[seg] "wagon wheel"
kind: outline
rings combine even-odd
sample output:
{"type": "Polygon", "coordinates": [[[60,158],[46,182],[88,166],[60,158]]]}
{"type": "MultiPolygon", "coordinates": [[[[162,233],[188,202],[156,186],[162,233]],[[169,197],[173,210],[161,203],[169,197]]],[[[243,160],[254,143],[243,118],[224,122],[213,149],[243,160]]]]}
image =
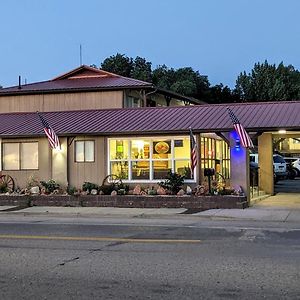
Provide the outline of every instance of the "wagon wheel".
{"type": "Polygon", "coordinates": [[[112,185],[117,187],[121,187],[123,184],[123,183],[120,177],[116,175],[112,174],[108,175],[104,178],[104,179],[102,183],[102,185],[112,185]]]}
{"type": "Polygon", "coordinates": [[[5,187],[11,192],[14,191],[15,184],[13,178],[9,175],[1,175],[0,178],[0,186],[5,187]]]}

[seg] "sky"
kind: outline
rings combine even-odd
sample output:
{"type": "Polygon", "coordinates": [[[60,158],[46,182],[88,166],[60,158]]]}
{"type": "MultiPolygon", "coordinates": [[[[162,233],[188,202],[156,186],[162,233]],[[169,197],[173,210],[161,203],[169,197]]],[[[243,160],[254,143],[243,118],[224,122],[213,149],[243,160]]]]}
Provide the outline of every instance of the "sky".
{"type": "Polygon", "coordinates": [[[96,64],[98,67],[105,58],[120,53],[133,58],[140,56],[151,62],[153,68],[163,64],[174,68],[191,67],[202,75],[206,75],[212,85],[221,83],[233,88],[238,75],[243,71],[250,72],[256,62],[263,62],[267,59],[269,63],[279,64],[282,60],[285,65],[291,65],[300,70],[300,25],[299,20],[300,0],[147,0],[38,0],[1,0],[0,37],[0,84],[4,87],[18,85],[18,75],[22,76],[22,84],[48,80],[80,66],[80,43],[82,47],[82,62],[87,65],[96,64]]]}

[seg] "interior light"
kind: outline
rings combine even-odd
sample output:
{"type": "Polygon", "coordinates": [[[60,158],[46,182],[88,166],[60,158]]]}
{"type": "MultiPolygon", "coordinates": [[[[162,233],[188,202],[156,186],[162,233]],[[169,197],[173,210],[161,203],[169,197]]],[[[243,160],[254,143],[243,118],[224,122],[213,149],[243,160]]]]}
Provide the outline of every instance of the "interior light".
{"type": "Polygon", "coordinates": [[[286,130],[284,129],[282,129],[277,132],[280,134],[286,134],[286,130]]]}

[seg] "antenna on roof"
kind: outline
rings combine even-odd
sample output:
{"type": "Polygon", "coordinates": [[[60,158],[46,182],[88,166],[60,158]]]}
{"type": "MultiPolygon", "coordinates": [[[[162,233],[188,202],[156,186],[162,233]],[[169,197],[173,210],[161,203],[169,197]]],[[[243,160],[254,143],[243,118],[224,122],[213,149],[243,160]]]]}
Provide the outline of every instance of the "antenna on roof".
{"type": "Polygon", "coordinates": [[[18,89],[21,89],[21,76],[19,74],[19,80],[18,89]]]}
{"type": "Polygon", "coordinates": [[[80,66],[82,66],[82,46],[80,43],[80,66]]]}

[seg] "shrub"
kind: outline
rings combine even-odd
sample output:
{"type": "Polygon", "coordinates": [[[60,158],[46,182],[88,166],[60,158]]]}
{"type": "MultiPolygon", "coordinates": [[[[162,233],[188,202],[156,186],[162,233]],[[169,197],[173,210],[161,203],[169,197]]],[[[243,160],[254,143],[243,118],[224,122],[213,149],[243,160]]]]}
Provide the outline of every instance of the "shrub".
{"type": "Polygon", "coordinates": [[[97,184],[89,182],[84,182],[84,184],[82,186],[82,190],[85,191],[89,192],[90,193],[92,189],[94,189],[98,190],[99,188],[99,186],[97,184]]]}
{"type": "Polygon", "coordinates": [[[52,193],[56,190],[59,189],[60,185],[59,184],[54,181],[56,180],[51,179],[47,181],[40,181],[41,185],[45,188],[47,193],[52,193]]]}
{"type": "Polygon", "coordinates": [[[4,193],[8,192],[8,188],[6,183],[1,183],[0,186],[0,193],[4,193]]]}
{"type": "Polygon", "coordinates": [[[72,186],[68,186],[67,189],[68,196],[69,195],[75,195],[73,194],[77,191],[76,187],[72,186]]]}
{"type": "Polygon", "coordinates": [[[169,171],[165,180],[157,184],[160,186],[169,191],[173,194],[177,194],[180,189],[182,188],[184,181],[184,179],[185,177],[181,175],[176,173],[171,173],[173,172],[169,171]]]}

